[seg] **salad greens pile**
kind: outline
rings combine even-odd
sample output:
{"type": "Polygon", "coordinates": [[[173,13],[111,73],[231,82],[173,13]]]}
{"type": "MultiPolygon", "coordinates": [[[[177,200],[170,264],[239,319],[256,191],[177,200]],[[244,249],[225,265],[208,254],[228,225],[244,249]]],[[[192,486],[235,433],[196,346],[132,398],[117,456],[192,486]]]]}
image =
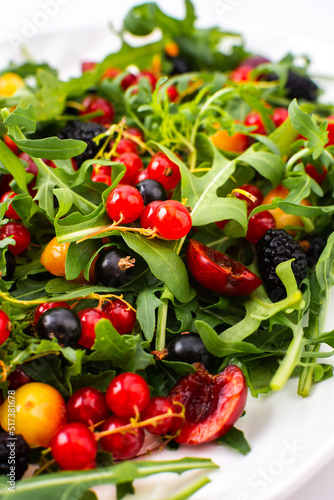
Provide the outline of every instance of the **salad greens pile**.
{"type": "MultiPolygon", "coordinates": [[[[288,99],[285,85],[290,71],[306,74],[306,69],[294,67],[294,57],[290,54],[277,64],[265,63],[251,71],[253,79],[236,83],[230,73],[249,55],[240,37],[234,36],[235,44],[226,54],[220,49],[221,43],[232,36],[216,28],[200,29],[195,27],[196,16],[190,0],[186,0],[186,16],[182,21],[168,17],[153,2],[136,6],[126,16],[121,34],[122,47],[79,77],[61,81],[55,69],[46,64],[9,65],[0,76],[13,71],[26,82],[12,97],[0,96],[1,134],[6,134],[37,164],[38,172],[33,190],[28,188],[34,176],[25,170],[26,165],[0,139],[0,174],[12,176],[10,188],[19,194],[10,203],[30,232],[32,240],[28,251],[16,258],[17,268],[12,281],[0,279],[0,305],[13,323],[10,338],[0,349],[2,375],[1,390],[6,398],[8,375],[21,365],[32,379],[52,385],[67,399],[76,389],[89,386],[105,391],[117,372],[124,371],[140,372],[149,383],[152,395],[166,395],[180,378],[195,371],[192,365],[181,362],[157,360],[152,351],[161,351],[176,334],[189,331],[198,333],[209,351],[217,357],[211,373],[217,373],[232,363],[243,370],[252,397],[281,389],[292,375],[298,377],[298,394],[308,397],[312,384],[333,376],[333,366],[324,361],[333,354],[332,350],[321,350],[322,343],[334,349],[334,331],[323,333],[330,291],[333,284],[334,146],[328,144],[327,117],[333,113],[333,107],[317,102],[288,99]],[[245,238],[250,217],[264,210],[279,208],[302,219],[303,227],[289,227],[297,241],[307,234],[321,235],[328,242],[318,261],[298,288],[289,260],[277,266],[277,273],[286,288],[286,299],[272,303],[263,285],[247,297],[221,296],[199,286],[189,276],[185,262],[186,238],[171,241],[147,237],[128,228],[114,229],[105,209],[107,195],[120,183],[126,168],[111,157],[109,145],[112,140],[117,144],[128,126],[142,130],[145,140],[140,143],[146,165],[151,153],[161,151],[180,168],[181,182],[174,191],[173,198],[190,207],[193,226],[191,236],[211,248],[224,252],[234,251],[233,256],[257,273],[254,247],[245,238]],[[96,306],[104,294],[122,297],[136,309],[137,321],[132,334],[119,335],[110,323],[102,320],[96,327],[96,341],[91,350],[60,346],[56,340],[42,340],[36,335],[33,318],[36,307],[46,301],[65,301],[75,305],[75,311],[96,306]],[[97,157],[85,161],[75,172],[70,161],[86,149],[85,142],[71,139],[61,140],[56,136],[68,121],[88,119],[74,113],[75,105],[92,90],[112,102],[116,112],[113,124],[94,140],[101,147],[97,157]],[[111,288],[95,284],[77,284],[81,272],[88,281],[91,266],[100,251],[112,245],[127,251],[136,258],[135,275],[126,285],[111,288]],[[248,182],[258,185],[265,195],[281,183],[290,191],[285,200],[275,197],[270,205],[261,205],[248,214],[245,202],[230,194],[233,190],[248,182]],[[46,272],[40,260],[44,248],[55,235],[59,242],[70,242],[66,260],[66,277],[55,277],[46,272]],[[241,153],[219,150],[210,138],[219,128],[230,134],[241,133],[250,138],[250,146],[241,153]],[[124,91],[121,85],[128,66],[133,64],[161,75],[154,91],[146,78],[124,91]],[[173,64],[164,47],[172,42],[177,44],[180,56],[188,61],[191,71],[170,76],[173,64]],[[93,182],[91,175],[95,163],[112,166],[112,186],[93,182]],[[161,40],[134,48],[123,39],[125,35],[145,36],[160,28],[161,40]],[[242,122],[251,110],[260,114],[267,132],[264,136],[242,122]],[[305,172],[305,166],[311,162],[317,171],[324,165],[329,172],[321,186],[305,172]],[[274,106],[288,107],[289,118],[276,129],[271,117],[274,106]],[[175,85],[179,96],[175,103],[169,100],[167,89],[175,85]],[[119,74],[113,78],[103,77],[109,68],[118,68],[119,74]],[[274,73],[277,77],[267,82],[256,76],[274,73]],[[223,231],[214,224],[222,220],[229,220],[223,231]],[[51,167],[45,160],[52,160],[57,168],[51,167]],[[307,206],[299,203],[306,198],[310,201],[307,206]]],[[[27,499],[33,486],[35,499],[62,493],[64,498],[96,498],[86,490],[99,483],[118,483],[118,499],[131,491],[133,479],[163,471],[181,472],[196,467],[215,467],[209,460],[185,459],[179,462],[142,462],[110,465],[89,472],[59,473],[22,481],[17,486],[17,498],[27,499]],[[69,485],[76,485],[75,494],[68,492],[69,485]]],[[[245,453],[249,450],[242,434],[233,428],[234,439],[220,439],[245,453]]],[[[12,237],[0,240],[0,266],[2,277],[6,275],[5,251],[13,244],[12,237]]],[[[7,224],[8,199],[0,205],[1,225],[7,224]]],[[[1,498],[6,498],[6,485],[0,483],[1,498]]],[[[187,498],[194,490],[174,498],[187,498]]]]}

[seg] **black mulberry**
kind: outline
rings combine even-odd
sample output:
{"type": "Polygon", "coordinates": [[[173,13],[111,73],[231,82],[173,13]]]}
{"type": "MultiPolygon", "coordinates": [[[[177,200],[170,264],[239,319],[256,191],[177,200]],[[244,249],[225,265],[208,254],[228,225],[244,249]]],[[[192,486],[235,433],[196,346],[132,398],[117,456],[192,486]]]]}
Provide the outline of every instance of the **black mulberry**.
{"type": "Polygon", "coordinates": [[[15,475],[15,480],[20,479],[28,468],[28,461],[30,448],[24,439],[21,435],[11,435],[7,433],[0,434],[0,474],[9,475],[7,474],[15,475]]]}
{"type": "Polygon", "coordinates": [[[85,160],[94,158],[97,153],[103,144],[97,144],[92,140],[100,134],[105,132],[106,128],[102,125],[94,122],[87,122],[76,120],[69,122],[58,134],[59,139],[70,139],[81,140],[87,143],[87,147],[85,151],[81,154],[75,157],[76,162],[79,168],[85,160]]]}
{"type": "Polygon", "coordinates": [[[291,259],[295,259],[291,265],[298,287],[307,274],[307,260],[305,254],[299,245],[292,236],[282,229],[269,229],[256,245],[256,249],[258,261],[258,268],[268,294],[273,303],[286,298],[286,291],[282,282],[276,274],[276,269],[277,265],[291,259]]]}

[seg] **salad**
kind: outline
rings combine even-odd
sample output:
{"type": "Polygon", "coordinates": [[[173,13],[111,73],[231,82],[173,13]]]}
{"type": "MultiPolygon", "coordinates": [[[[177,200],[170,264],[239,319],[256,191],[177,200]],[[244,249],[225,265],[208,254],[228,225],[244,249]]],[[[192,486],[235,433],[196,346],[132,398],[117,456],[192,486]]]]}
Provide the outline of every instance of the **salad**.
{"type": "MultiPolygon", "coordinates": [[[[246,436],[238,428],[238,418],[247,419],[247,398],[278,391],[294,376],[298,395],[309,397],[312,386],[334,375],[329,361],[334,334],[323,330],[333,277],[333,244],[334,108],[318,101],[321,91],[306,72],[290,54],[277,64],[248,52],[239,36],[226,54],[220,44],[231,35],[214,28],[198,30],[193,5],[186,0],[186,16],[182,21],[167,16],[152,2],[133,8],[126,17],[120,35],[123,47],[100,62],[82,62],[82,76],[61,81],[55,69],[45,64],[11,65],[0,73],[1,134],[0,147],[0,254],[0,372],[1,376],[0,441],[1,498],[9,498],[13,491],[19,499],[37,498],[98,498],[91,488],[100,484],[116,484],[118,499],[134,492],[133,481],[157,473],[217,468],[209,458],[188,458],[172,461],[147,460],[147,455],[155,450],[208,443],[231,447],[243,454],[251,452],[246,436]],[[144,39],[141,46],[133,47],[126,42],[128,33],[144,39]],[[160,28],[161,39],[150,44],[145,37],[160,28]],[[33,466],[33,477],[21,479],[29,464],[33,466]]],[[[172,498],[188,498],[210,480],[202,476],[172,498]]]]}

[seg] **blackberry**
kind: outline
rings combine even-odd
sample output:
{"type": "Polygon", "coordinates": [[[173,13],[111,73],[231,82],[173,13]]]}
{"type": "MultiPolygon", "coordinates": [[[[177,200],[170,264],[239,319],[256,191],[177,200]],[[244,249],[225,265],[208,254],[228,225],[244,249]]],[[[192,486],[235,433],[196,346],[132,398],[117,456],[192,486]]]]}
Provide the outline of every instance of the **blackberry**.
{"type": "Polygon", "coordinates": [[[305,253],[307,261],[307,267],[314,268],[320,257],[326,245],[325,241],[322,237],[314,235],[306,235],[299,243],[300,246],[305,253]]]}
{"type": "Polygon", "coordinates": [[[286,293],[285,288],[282,282],[276,274],[276,266],[281,263],[294,258],[294,260],[291,265],[298,287],[307,274],[307,260],[305,254],[299,245],[292,236],[282,229],[269,229],[256,245],[256,249],[258,261],[258,268],[268,294],[272,302],[278,302],[286,297],[286,293]]]}
{"type": "Polygon", "coordinates": [[[285,86],[287,93],[287,97],[290,99],[298,98],[296,99],[305,99],[311,101],[315,101],[318,96],[318,87],[311,79],[306,76],[303,76],[290,70],[289,70],[288,74],[288,78],[285,86]]]}
{"type": "MultiPolygon", "coordinates": [[[[7,433],[0,434],[0,474],[8,475],[9,474],[15,475],[16,480],[20,479],[28,468],[28,461],[30,448],[22,436],[18,435],[11,436],[7,433]]],[[[7,480],[10,480],[9,475],[7,480]]]]}
{"type": "Polygon", "coordinates": [[[92,159],[97,153],[101,147],[101,145],[96,144],[93,140],[96,136],[106,131],[106,129],[103,125],[93,122],[87,122],[76,120],[69,122],[58,134],[59,139],[70,139],[81,140],[86,142],[87,146],[86,150],[81,154],[75,157],[76,162],[79,168],[83,162],[88,159],[92,159]]]}

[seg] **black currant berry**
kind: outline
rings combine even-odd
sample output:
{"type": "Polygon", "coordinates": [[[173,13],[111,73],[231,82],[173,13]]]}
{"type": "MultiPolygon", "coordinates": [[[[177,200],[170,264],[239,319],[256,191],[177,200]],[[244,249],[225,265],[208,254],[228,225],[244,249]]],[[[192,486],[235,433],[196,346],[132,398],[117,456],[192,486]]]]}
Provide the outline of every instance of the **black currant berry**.
{"type": "Polygon", "coordinates": [[[196,333],[183,333],[176,336],[167,346],[167,355],[163,357],[164,360],[169,361],[178,361],[193,364],[191,363],[199,362],[203,364],[206,368],[213,364],[216,357],[207,350],[200,336],[196,333]]]}
{"type": "Polygon", "coordinates": [[[6,266],[6,276],[3,277],[4,280],[9,281],[11,280],[14,274],[16,267],[16,261],[14,256],[11,251],[7,250],[5,254],[6,266]]]}
{"type": "Polygon", "coordinates": [[[40,317],[37,324],[37,332],[40,338],[51,340],[56,337],[61,347],[71,346],[75,346],[80,338],[82,331],[80,319],[78,317],[72,310],[62,307],[57,307],[45,311],[40,317]]]}
{"type": "Polygon", "coordinates": [[[96,262],[95,270],[98,281],[103,285],[109,287],[121,286],[129,282],[133,277],[132,269],[135,263],[135,259],[130,256],[125,252],[115,247],[111,247],[100,254],[96,262]]]}
{"type": "Polygon", "coordinates": [[[154,201],[167,201],[167,194],[165,189],[161,183],[153,179],[146,179],[141,181],[135,186],[140,193],[143,199],[145,206],[154,201]]]}

